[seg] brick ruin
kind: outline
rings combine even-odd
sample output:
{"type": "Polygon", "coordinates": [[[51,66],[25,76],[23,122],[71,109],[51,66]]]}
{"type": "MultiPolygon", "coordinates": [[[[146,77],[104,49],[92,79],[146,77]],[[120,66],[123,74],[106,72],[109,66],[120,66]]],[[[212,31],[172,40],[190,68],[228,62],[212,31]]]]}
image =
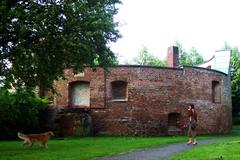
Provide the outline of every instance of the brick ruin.
{"type": "Polygon", "coordinates": [[[181,134],[183,133],[177,122],[180,120],[187,122],[187,111],[188,104],[193,103],[198,113],[198,133],[205,134],[226,133],[231,131],[232,119],[231,89],[230,82],[230,76],[224,73],[214,70],[199,67],[179,66],[178,55],[178,50],[175,46],[168,49],[168,67],[159,67],[130,65],[121,65],[114,67],[109,67],[107,73],[101,68],[97,68],[95,72],[90,68],[86,67],[82,73],[74,73],[72,69],[66,69],[65,74],[67,79],[55,81],[55,85],[57,93],[54,97],[54,106],[62,112],[58,118],[58,130],[61,135],[75,135],[92,134],[97,135],[101,134],[114,135],[155,135],[153,136],[164,135],[181,134]]]}

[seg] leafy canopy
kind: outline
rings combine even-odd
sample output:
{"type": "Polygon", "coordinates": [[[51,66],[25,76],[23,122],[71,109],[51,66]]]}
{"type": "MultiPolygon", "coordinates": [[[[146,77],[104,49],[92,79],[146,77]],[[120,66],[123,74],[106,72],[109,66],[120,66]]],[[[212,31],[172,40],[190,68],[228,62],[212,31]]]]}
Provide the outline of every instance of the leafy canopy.
{"type": "Polygon", "coordinates": [[[231,66],[233,70],[233,72],[231,78],[232,97],[232,103],[233,111],[233,115],[236,115],[240,113],[240,100],[239,102],[240,96],[240,52],[238,48],[236,47],[232,47],[228,44],[225,42],[223,49],[231,50],[231,66]]]}
{"type": "Polygon", "coordinates": [[[192,47],[192,49],[191,47],[188,53],[183,47],[182,44],[177,41],[176,42],[175,40],[174,45],[178,47],[179,51],[179,58],[180,64],[185,65],[195,65],[202,64],[204,61],[202,55],[200,55],[196,48],[192,47]]]}
{"type": "MultiPolygon", "coordinates": [[[[196,48],[192,47],[188,52],[183,48],[182,44],[181,44],[177,41],[175,41],[174,44],[177,48],[178,46],[179,54],[179,58],[180,64],[185,65],[195,65],[202,64],[204,61],[202,55],[200,55],[196,48]]],[[[133,58],[132,62],[124,62],[127,64],[131,63],[136,64],[143,65],[162,66],[167,66],[167,62],[165,58],[165,60],[161,60],[150,53],[149,52],[147,48],[143,46],[139,51],[137,56],[133,58]]]]}
{"type": "Polygon", "coordinates": [[[0,136],[0,140],[5,139],[11,139],[16,137],[18,131],[19,132],[20,131],[26,133],[40,132],[42,128],[41,124],[41,120],[44,120],[41,116],[46,110],[48,107],[48,103],[49,103],[47,99],[42,99],[33,97],[33,96],[28,93],[24,92],[17,92],[13,93],[7,92],[9,91],[5,89],[0,87],[0,131],[1,129],[0,136]]]}
{"type": "Polygon", "coordinates": [[[132,63],[140,65],[144,65],[157,66],[166,66],[166,60],[162,60],[150,53],[149,52],[148,50],[144,45],[139,51],[137,56],[133,58],[132,63]]]}
{"type": "Polygon", "coordinates": [[[52,87],[53,81],[63,76],[63,69],[71,67],[77,70],[82,70],[85,65],[93,67],[97,64],[104,67],[112,64],[116,59],[115,55],[110,49],[108,45],[111,42],[115,42],[120,36],[119,32],[116,28],[119,24],[114,21],[113,17],[118,11],[116,5],[121,3],[120,0],[58,0],[54,1],[40,0],[2,0],[0,4],[0,72],[1,80],[5,80],[5,84],[10,81],[15,88],[31,88],[37,86],[44,88],[52,87]]]}

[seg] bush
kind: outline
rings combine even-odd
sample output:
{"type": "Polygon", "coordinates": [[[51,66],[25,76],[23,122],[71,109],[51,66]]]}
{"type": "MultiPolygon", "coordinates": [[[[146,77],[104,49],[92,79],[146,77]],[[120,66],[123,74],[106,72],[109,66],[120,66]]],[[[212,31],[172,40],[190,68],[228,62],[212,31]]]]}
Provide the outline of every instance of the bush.
{"type": "Polygon", "coordinates": [[[237,115],[233,115],[233,124],[236,125],[240,125],[240,115],[238,113],[237,115]]]}
{"type": "Polygon", "coordinates": [[[29,94],[30,93],[23,92],[9,93],[7,90],[1,89],[0,90],[0,139],[11,139],[16,138],[16,136],[17,132],[32,133],[36,132],[40,130],[39,120],[39,116],[42,111],[43,111],[48,108],[47,107],[48,101],[45,99],[36,98],[29,94]]]}

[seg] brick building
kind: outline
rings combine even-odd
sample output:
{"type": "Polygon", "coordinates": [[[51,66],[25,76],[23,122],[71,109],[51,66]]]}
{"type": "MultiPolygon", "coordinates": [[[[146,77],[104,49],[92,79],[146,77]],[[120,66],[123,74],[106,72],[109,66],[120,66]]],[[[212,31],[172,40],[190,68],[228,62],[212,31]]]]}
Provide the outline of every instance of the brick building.
{"type": "MultiPolygon", "coordinates": [[[[198,113],[198,125],[197,129],[199,133],[226,133],[231,130],[232,120],[231,89],[229,76],[222,72],[210,69],[186,66],[180,67],[178,59],[178,50],[175,46],[168,49],[168,67],[134,66],[121,65],[108,68],[108,72],[104,72],[103,68],[97,68],[95,72],[90,68],[85,68],[82,73],[75,73],[70,69],[66,69],[65,74],[68,80],[59,80],[55,82],[57,94],[54,98],[54,104],[57,108],[62,109],[87,110],[91,118],[91,125],[94,134],[135,135],[160,135],[177,134],[182,133],[177,123],[178,120],[187,121],[187,112],[188,104],[193,103],[198,113]]],[[[74,124],[77,118],[63,119],[70,122],[64,124],[69,126],[64,128],[72,131],[67,135],[75,134],[74,124]]]]}

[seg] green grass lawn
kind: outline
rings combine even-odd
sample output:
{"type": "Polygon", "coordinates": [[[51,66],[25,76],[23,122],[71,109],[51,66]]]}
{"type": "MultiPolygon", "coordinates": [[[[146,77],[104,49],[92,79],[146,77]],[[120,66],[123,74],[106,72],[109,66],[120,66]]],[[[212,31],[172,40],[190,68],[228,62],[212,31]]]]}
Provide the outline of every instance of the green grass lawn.
{"type": "MultiPolygon", "coordinates": [[[[171,160],[240,160],[240,142],[239,133],[234,133],[236,134],[230,134],[235,138],[222,142],[211,144],[200,146],[179,154],[171,158],[171,160]]],[[[239,130],[240,132],[240,125],[234,125],[233,128],[233,130],[239,130]]]]}
{"type": "Polygon", "coordinates": [[[177,137],[92,137],[74,138],[70,138],[62,140],[50,140],[48,144],[49,149],[40,148],[38,144],[35,144],[32,149],[28,149],[28,146],[25,146],[25,149],[20,149],[19,147],[22,142],[20,141],[0,141],[0,160],[40,160],[38,159],[45,160],[87,160],[91,159],[95,157],[99,157],[128,151],[135,149],[151,147],[157,146],[165,144],[178,142],[185,141],[187,137],[181,136],[177,137]]]}
{"type": "Polygon", "coordinates": [[[171,160],[240,160],[240,138],[233,138],[233,139],[222,142],[211,144],[200,146],[198,146],[192,149],[174,156],[171,160]]]}
{"type": "MultiPolygon", "coordinates": [[[[96,157],[100,157],[133,150],[137,149],[146,148],[167,144],[179,142],[187,141],[187,136],[176,136],[174,137],[90,137],[68,138],[60,140],[61,139],[53,139],[48,142],[49,149],[40,148],[38,144],[35,144],[31,150],[26,145],[24,149],[20,149],[20,145],[23,141],[0,141],[0,160],[52,160],[88,160],[92,159],[96,157]]],[[[201,136],[197,139],[207,139],[211,138],[222,137],[222,136],[217,135],[213,136],[201,136]]]]}

